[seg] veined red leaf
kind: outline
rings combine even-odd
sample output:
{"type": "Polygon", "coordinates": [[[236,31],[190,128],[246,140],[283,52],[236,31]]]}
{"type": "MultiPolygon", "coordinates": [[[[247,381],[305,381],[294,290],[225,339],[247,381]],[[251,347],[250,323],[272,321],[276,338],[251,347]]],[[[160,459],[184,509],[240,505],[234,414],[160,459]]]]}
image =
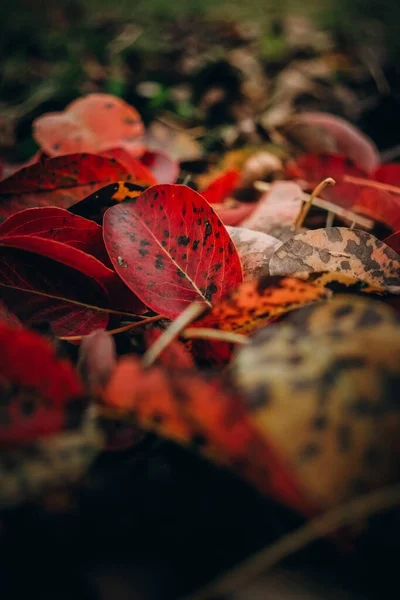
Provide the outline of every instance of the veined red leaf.
{"type": "MultiPolygon", "coordinates": [[[[170,318],[176,318],[191,302],[201,300],[209,304],[218,300],[242,281],[240,260],[234,245],[222,223],[209,205],[198,193],[184,185],[159,185],[148,189],[140,195],[108,209],[104,217],[104,236],[106,247],[115,269],[127,286],[151,309],[170,318]]],[[[129,191],[129,183],[125,187],[129,191]]]]}
{"type": "Polygon", "coordinates": [[[28,443],[34,439],[54,433],[60,430],[78,426],[84,409],[82,385],[76,375],[72,364],[63,359],[58,358],[54,349],[45,339],[33,332],[13,327],[1,322],[0,327],[0,446],[28,443]]]}
{"type": "Polygon", "coordinates": [[[345,120],[332,114],[320,112],[306,112],[293,116],[285,127],[285,132],[297,139],[306,152],[315,153],[335,152],[349,158],[361,168],[368,172],[375,170],[380,162],[379,154],[374,142],[352,124],[345,120]]]}
{"type": "Polygon", "coordinates": [[[29,325],[43,321],[50,322],[56,335],[60,336],[73,335],[85,335],[96,329],[107,327],[109,317],[107,311],[109,301],[102,287],[94,281],[75,270],[42,256],[13,248],[2,247],[0,251],[0,287],[2,300],[5,304],[24,324],[29,325]]]}
{"type": "Polygon", "coordinates": [[[393,194],[387,191],[364,186],[353,185],[356,190],[354,202],[352,208],[355,211],[366,215],[377,221],[384,223],[394,230],[400,228],[400,195],[393,194]]]}
{"type": "Polygon", "coordinates": [[[43,150],[50,156],[58,156],[78,152],[88,152],[95,153],[115,147],[123,147],[134,155],[141,155],[143,148],[140,139],[144,132],[144,127],[138,111],[123,100],[110,94],[96,93],[77,99],[68,105],[64,111],[44,114],[35,120],[33,124],[33,136],[43,150]]]}
{"type": "Polygon", "coordinates": [[[147,150],[141,155],[140,160],[153,175],[155,179],[155,183],[166,184],[171,184],[175,182],[179,174],[179,163],[163,152],[156,150],[147,150]]]}
{"type": "Polygon", "coordinates": [[[41,206],[55,206],[66,208],[85,198],[96,190],[111,182],[128,180],[132,177],[125,168],[114,160],[106,157],[86,154],[73,154],[47,160],[45,163],[37,163],[22,169],[6,179],[0,182],[0,218],[4,218],[22,209],[41,206]]]}
{"type": "Polygon", "coordinates": [[[26,209],[12,215],[0,224],[0,238],[11,236],[23,236],[28,235],[57,241],[80,250],[95,257],[106,265],[110,265],[109,257],[105,249],[101,227],[92,221],[72,214],[68,210],[56,207],[41,207],[37,208],[26,209]]]}
{"type": "Polygon", "coordinates": [[[151,171],[144,163],[143,158],[139,159],[131,155],[128,151],[123,148],[114,148],[100,152],[102,153],[100,155],[117,160],[119,164],[123,165],[132,176],[132,180],[139,185],[148,186],[155,185],[158,181],[151,171]]]}
{"type": "Polygon", "coordinates": [[[227,197],[231,195],[234,190],[238,185],[240,181],[240,172],[235,169],[230,169],[219,175],[213,180],[209,184],[205,189],[201,191],[202,196],[211,204],[217,204],[223,202],[227,197]]]}
{"type": "Polygon", "coordinates": [[[388,184],[396,186],[400,186],[400,163],[390,163],[386,164],[380,165],[376,171],[371,175],[372,179],[388,184]]]}

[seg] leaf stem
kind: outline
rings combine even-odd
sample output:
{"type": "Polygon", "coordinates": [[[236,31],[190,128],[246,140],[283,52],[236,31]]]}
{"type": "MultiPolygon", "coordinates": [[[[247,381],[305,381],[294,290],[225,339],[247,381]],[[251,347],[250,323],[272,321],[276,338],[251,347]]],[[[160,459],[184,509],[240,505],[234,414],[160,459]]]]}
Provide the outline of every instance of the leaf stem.
{"type": "Polygon", "coordinates": [[[336,181],[332,178],[328,177],[322,181],[315,187],[310,196],[308,200],[303,205],[296,220],[295,225],[295,229],[300,229],[302,226],[306,218],[314,200],[326,187],[331,186],[336,184],[336,181]]]}
{"type": "MultiPolygon", "coordinates": [[[[111,330],[106,330],[107,333],[112,335],[123,332],[145,325],[156,322],[164,318],[166,318],[161,315],[156,315],[151,317],[145,318],[139,321],[130,323],[124,326],[111,330]]],[[[73,342],[80,341],[87,336],[83,335],[79,335],[75,336],[64,336],[57,338],[61,340],[73,342]]]]}
{"type": "Polygon", "coordinates": [[[218,330],[209,328],[201,328],[191,327],[183,330],[179,337],[186,339],[212,339],[216,340],[230,343],[243,344],[249,344],[249,339],[244,335],[229,331],[218,330]]]}

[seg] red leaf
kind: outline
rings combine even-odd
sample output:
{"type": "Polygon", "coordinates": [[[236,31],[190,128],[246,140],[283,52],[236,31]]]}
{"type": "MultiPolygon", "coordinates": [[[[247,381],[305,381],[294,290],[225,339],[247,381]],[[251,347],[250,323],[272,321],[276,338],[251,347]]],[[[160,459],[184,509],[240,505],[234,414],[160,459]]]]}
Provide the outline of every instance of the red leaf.
{"type": "Polygon", "coordinates": [[[21,323],[17,316],[9,310],[7,306],[5,305],[3,301],[0,300],[0,321],[5,322],[9,325],[11,325],[15,327],[20,327],[21,323]]]}
{"type": "Polygon", "coordinates": [[[226,198],[230,196],[239,183],[241,175],[239,171],[235,169],[231,169],[226,171],[214,179],[205,189],[201,191],[202,196],[211,204],[217,204],[223,202],[226,198]]]}
{"type": "Polygon", "coordinates": [[[226,206],[223,204],[215,204],[211,206],[215,211],[224,224],[228,226],[234,226],[239,225],[252,214],[257,205],[257,202],[248,203],[238,202],[235,206],[231,207],[226,206]]]}
{"type": "Polygon", "coordinates": [[[174,183],[179,175],[179,164],[165,153],[160,151],[146,150],[140,158],[142,162],[152,173],[157,183],[166,184],[174,183]]]}
{"type": "Polygon", "coordinates": [[[0,224],[0,238],[18,235],[31,235],[47,239],[51,239],[69,245],[95,257],[106,265],[110,265],[109,257],[105,249],[101,227],[92,221],[72,214],[67,210],[56,207],[40,207],[21,211],[11,216],[0,224]]]}
{"type": "Polygon", "coordinates": [[[66,208],[85,198],[96,190],[113,181],[129,180],[131,177],[126,169],[114,160],[105,157],[85,154],[74,154],[47,160],[43,163],[37,163],[22,169],[6,179],[0,182],[0,220],[22,209],[41,206],[56,206],[66,208]]]}
{"type": "Polygon", "coordinates": [[[353,185],[355,196],[354,202],[351,208],[357,212],[360,212],[376,220],[386,224],[394,230],[400,229],[400,196],[386,191],[363,186],[353,185]]]}
{"type": "Polygon", "coordinates": [[[400,254],[400,230],[394,233],[386,238],[384,241],[384,243],[391,247],[394,250],[399,254],[400,254]]]}
{"type": "Polygon", "coordinates": [[[95,153],[115,147],[123,147],[134,155],[141,155],[143,148],[139,138],[144,134],[144,128],[139,113],[131,106],[121,99],[108,94],[96,93],[78,99],[69,104],[63,112],[48,113],[35,120],[33,124],[33,134],[35,139],[44,151],[50,156],[58,156],[78,152],[88,152],[95,153]]]}
{"type": "Polygon", "coordinates": [[[137,197],[114,206],[104,214],[104,236],[106,247],[116,271],[127,285],[150,309],[173,319],[192,302],[202,300],[208,303],[217,301],[242,281],[240,260],[235,247],[222,223],[206,201],[196,192],[184,185],[160,185],[150,188],[137,197]]]}
{"type": "MultiPolygon", "coordinates": [[[[41,337],[35,333],[0,323],[0,446],[25,443],[42,436],[48,435],[69,427],[69,421],[72,416],[82,414],[84,406],[82,402],[83,391],[82,386],[76,376],[72,365],[56,356],[55,350],[41,337]]],[[[75,418],[74,426],[78,425],[75,418]]]]}
{"type": "Polygon", "coordinates": [[[139,185],[147,186],[156,185],[157,180],[149,168],[147,168],[143,162],[143,156],[140,160],[131,155],[128,151],[123,148],[113,148],[113,149],[102,151],[100,155],[117,160],[119,164],[123,165],[132,176],[132,180],[139,185]]]}
{"type": "Polygon", "coordinates": [[[400,186],[400,164],[392,163],[394,164],[386,164],[382,165],[372,174],[371,178],[378,181],[396,186],[400,186]]]}
{"type": "MultiPolygon", "coordinates": [[[[189,351],[183,343],[176,339],[175,339],[170,341],[170,342],[163,352],[158,357],[157,362],[165,367],[182,368],[194,368],[194,361],[192,356],[189,351]]],[[[150,329],[145,332],[145,338],[146,346],[149,347],[162,335],[163,331],[155,326],[154,328],[150,329]]]]}
{"type": "Polygon", "coordinates": [[[300,140],[305,142],[307,152],[317,153],[330,152],[336,152],[345,156],[350,159],[361,168],[368,172],[375,170],[378,166],[380,161],[378,151],[373,141],[349,122],[332,114],[320,112],[304,112],[293,117],[286,129],[292,134],[296,134],[296,128],[302,127],[306,130],[307,136],[301,136],[300,140]],[[315,130],[316,135],[310,135],[311,129],[315,130]]]}
{"type": "Polygon", "coordinates": [[[23,323],[28,325],[44,321],[50,322],[56,335],[60,336],[73,335],[85,335],[96,329],[107,327],[109,317],[106,311],[100,310],[96,307],[107,309],[108,299],[103,289],[94,281],[75,270],[42,256],[16,249],[3,247],[0,251],[0,286],[2,299],[8,308],[14,312],[23,323]]]}

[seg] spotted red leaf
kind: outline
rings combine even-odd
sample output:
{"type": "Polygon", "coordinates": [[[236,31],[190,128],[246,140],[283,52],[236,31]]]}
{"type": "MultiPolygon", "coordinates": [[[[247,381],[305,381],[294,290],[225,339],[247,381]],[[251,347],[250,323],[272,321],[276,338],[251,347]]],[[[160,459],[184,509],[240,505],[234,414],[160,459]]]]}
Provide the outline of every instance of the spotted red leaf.
{"type": "Polygon", "coordinates": [[[211,204],[215,204],[223,202],[227,197],[231,195],[234,190],[238,185],[240,180],[240,172],[235,169],[230,169],[219,175],[209,183],[209,184],[201,193],[204,198],[211,204]]]}
{"type": "Polygon", "coordinates": [[[106,309],[109,305],[109,300],[103,288],[93,280],[75,270],[42,256],[13,248],[2,247],[0,251],[0,287],[2,300],[5,304],[24,324],[29,325],[43,321],[50,322],[56,335],[62,336],[69,335],[84,335],[96,329],[106,327],[109,319],[106,309]]]}
{"type": "Polygon", "coordinates": [[[115,159],[119,163],[125,167],[132,177],[132,180],[139,185],[149,186],[154,185],[159,181],[145,164],[142,156],[140,160],[123,148],[113,148],[101,152],[101,155],[106,157],[115,159]]]}
{"type": "Polygon", "coordinates": [[[144,132],[143,124],[139,114],[134,108],[121,99],[109,94],[96,93],[77,99],[68,105],[64,111],[44,114],[35,120],[33,124],[33,134],[40,147],[50,156],[58,156],[78,152],[90,152],[94,153],[117,147],[123,147],[135,155],[141,154],[143,149],[140,139],[144,132]]]}
{"type": "MultiPolygon", "coordinates": [[[[235,247],[227,231],[208,203],[196,192],[184,185],[160,185],[150,188],[138,196],[109,208],[104,217],[104,237],[107,250],[117,272],[130,289],[151,309],[173,319],[192,302],[202,300],[208,303],[217,301],[242,281],[240,260],[235,247]]],[[[129,183],[126,187],[129,193],[129,183]]]]}
{"type": "Polygon", "coordinates": [[[132,177],[125,168],[113,159],[105,157],[86,154],[73,154],[47,160],[43,163],[36,163],[17,172],[0,182],[0,220],[22,209],[41,206],[55,206],[66,208],[85,198],[96,190],[114,181],[126,181],[132,177]]]}
{"type": "Polygon", "coordinates": [[[33,332],[13,327],[1,321],[0,326],[0,446],[27,443],[39,437],[45,436],[67,428],[78,426],[84,408],[83,399],[83,388],[75,373],[73,366],[64,359],[58,358],[54,349],[45,339],[33,332]]]}
{"type": "Polygon", "coordinates": [[[153,175],[155,179],[155,183],[169,184],[175,182],[179,174],[179,163],[163,152],[156,150],[146,150],[143,155],[141,155],[140,160],[153,175]]]}

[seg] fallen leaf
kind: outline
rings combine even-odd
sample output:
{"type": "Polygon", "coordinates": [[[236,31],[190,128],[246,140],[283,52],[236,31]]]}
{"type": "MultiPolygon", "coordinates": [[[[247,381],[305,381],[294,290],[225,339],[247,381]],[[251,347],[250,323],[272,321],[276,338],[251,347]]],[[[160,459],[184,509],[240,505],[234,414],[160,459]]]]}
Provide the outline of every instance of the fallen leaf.
{"type": "Polygon", "coordinates": [[[202,327],[213,328],[245,334],[249,334],[273,321],[279,316],[307,304],[328,298],[331,294],[326,289],[311,282],[293,277],[277,276],[265,276],[257,280],[250,281],[243,283],[210,309],[209,312],[191,324],[191,327],[202,327]]]}
{"type": "MultiPolygon", "coordinates": [[[[107,210],[104,217],[104,238],[107,250],[116,271],[129,288],[151,309],[169,318],[176,318],[192,301],[201,300],[208,304],[216,302],[243,280],[240,261],[235,247],[222,223],[206,201],[192,189],[182,185],[159,185],[150,188],[138,196],[116,205],[107,210]]],[[[129,185],[125,185],[126,193],[129,199],[129,185]]]]}
{"type": "Polygon", "coordinates": [[[94,193],[73,205],[69,208],[69,212],[93,221],[102,226],[104,214],[107,209],[128,197],[133,198],[144,192],[145,188],[136,184],[130,184],[127,186],[123,180],[115,184],[108,185],[99,189],[94,193]]]}
{"type": "Polygon", "coordinates": [[[231,169],[220,174],[211,181],[205,189],[201,190],[201,195],[211,204],[217,204],[222,203],[225,199],[229,197],[238,185],[240,180],[240,172],[235,169],[231,169]]]}
{"type": "Polygon", "coordinates": [[[307,515],[315,513],[314,506],[303,497],[295,481],[287,471],[285,463],[266,438],[255,434],[255,428],[249,424],[241,399],[230,390],[226,390],[216,381],[208,381],[195,370],[166,368],[155,366],[147,370],[142,369],[139,360],[133,357],[124,357],[120,361],[104,393],[104,402],[122,414],[129,415],[139,425],[145,429],[184,445],[189,445],[216,461],[229,467],[241,477],[253,483],[262,493],[279,499],[286,504],[307,515]]]}
{"type": "MultiPolygon", "coordinates": [[[[379,166],[380,160],[378,151],[372,140],[349,122],[337,116],[322,112],[305,112],[292,116],[284,128],[284,133],[301,145],[306,152],[319,154],[330,153],[338,153],[350,159],[361,168],[367,172],[374,171],[379,166]]],[[[331,173],[329,176],[334,177],[331,173]]]]}
{"type": "Polygon", "coordinates": [[[142,155],[140,159],[141,161],[152,174],[154,179],[154,183],[165,184],[171,184],[175,182],[179,175],[179,165],[177,161],[173,159],[164,152],[152,150],[146,150],[142,155]]]}
{"type": "Polygon", "coordinates": [[[397,231],[385,239],[384,242],[386,244],[391,248],[397,253],[400,254],[400,231],[397,231]]]}
{"type": "Polygon", "coordinates": [[[303,192],[300,187],[295,183],[287,181],[280,181],[272,184],[269,192],[263,194],[256,207],[248,218],[241,223],[242,227],[257,231],[260,231],[278,239],[284,241],[293,235],[295,223],[302,205],[303,192]]]}
{"type": "Polygon", "coordinates": [[[280,246],[271,259],[270,264],[270,272],[274,275],[288,275],[312,271],[334,271],[343,273],[360,280],[383,287],[400,285],[400,256],[385,244],[367,232],[341,227],[332,227],[324,229],[310,230],[297,235],[280,246]]]}
{"type": "Polygon", "coordinates": [[[368,216],[375,220],[385,224],[389,227],[395,230],[400,228],[400,196],[386,191],[363,186],[352,186],[356,188],[354,202],[352,208],[356,211],[368,216]]]}
{"type": "Polygon", "coordinates": [[[69,104],[63,112],[48,113],[41,116],[33,122],[33,135],[42,150],[50,156],[57,156],[80,152],[86,152],[95,153],[112,148],[120,147],[124,148],[135,156],[141,155],[143,147],[140,139],[144,132],[144,127],[139,113],[131,106],[121,99],[110,94],[96,93],[78,99],[69,104]]]}
{"type": "Polygon", "coordinates": [[[0,446],[27,443],[39,437],[46,436],[60,430],[73,428],[79,425],[84,409],[83,388],[74,371],[73,365],[66,361],[58,358],[53,347],[38,334],[0,322],[0,384],[1,390],[0,399],[0,446]]]}
{"type": "Polygon", "coordinates": [[[213,204],[212,207],[219,217],[223,223],[227,226],[236,226],[241,224],[245,219],[249,217],[258,204],[254,202],[250,203],[239,202],[237,201],[234,206],[223,204],[225,203],[217,204],[213,204]]]}
{"type": "Polygon", "coordinates": [[[26,325],[47,321],[51,323],[55,334],[59,336],[72,335],[84,335],[96,329],[106,328],[109,318],[107,310],[109,301],[104,290],[96,282],[77,271],[54,261],[46,257],[16,249],[3,247],[0,251],[0,285],[2,300],[11,311],[26,325]]]}
{"type": "Polygon", "coordinates": [[[39,208],[26,209],[12,215],[0,224],[0,238],[11,236],[33,236],[56,241],[68,245],[94,257],[106,265],[111,265],[108,255],[105,249],[102,233],[102,227],[90,220],[71,214],[68,210],[56,207],[41,207],[39,208]]]}
{"type": "MultiPolygon", "coordinates": [[[[161,364],[165,367],[182,368],[194,368],[194,361],[192,356],[187,348],[183,343],[176,339],[173,339],[158,357],[156,363],[161,364]]],[[[156,327],[149,329],[145,332],[145,340],[147,349],[162,335],[163,330],[156,327]]]]}
{"type": "Polygon", "coordinates": [[[132,155],[125,148],[110,148],[112,149],[102,151],[100,155],[114,159],[125,168],[131,176],[131,180],[138,184],[138,185],[147,186],[155,185],[158,181],[152,172],[146,165],[141,155],[140,160],[132,155]]]}
{"type": "Polygon", "coordinates": [[[382,303],[359,297],[338,297],[329,302],[311,306],[294,313],[287,322],[261,330],[254,335],[251,344],[239,348],[231,362],[231,372],[235,385],[246,398],[246,407],[253,424],[289,462],[293,474],[309,500],[322,508],[334,506],[360,493],[398,479],[400,456],[398,399],[400,391],[400,324],[394,312],[382,303]]]}
{"type": "Polygon", "coordinates": [[[129,180],[131,177],[126,169],[114,160],[107,157],[84,154],[73,154],[47,160],[45,163],[37,163],[25,168],[0,182],[0,198],[1,202],[0,219],[3,219],[12,214],[23,209],[42,206],[55,206],[67,208],[86,197],[93,192],[111,182],[129,180]]]}
{"type": "Polygon", "coordinates": [[[229,227],[228,225],[227,230],[233,241],[237,249],[242,265],[244,282],[259,278],[265,275],[269,275],[269,261],[276,249],[281,245],[281,241],[267,234],[242,227],[229,227]]]}
{"type": "Polygon", "coordinates": [[[372,179],[388,184],[396,186],[400,186],[400,164],[396,163],[390,163],[381,165],[377,168],[371,176],[372,179]]]}

